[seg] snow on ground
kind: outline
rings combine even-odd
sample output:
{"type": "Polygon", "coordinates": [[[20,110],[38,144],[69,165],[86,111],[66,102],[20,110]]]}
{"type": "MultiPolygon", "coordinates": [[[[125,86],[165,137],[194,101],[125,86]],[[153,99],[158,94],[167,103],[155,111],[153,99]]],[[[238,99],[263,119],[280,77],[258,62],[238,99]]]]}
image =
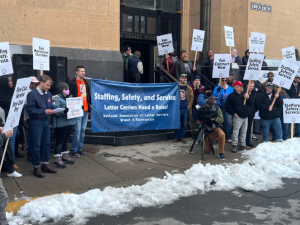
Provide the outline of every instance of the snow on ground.
{"type": "Polygon", "coordinates": [[[263,143],[251,150],[243,152],[243,158],[246,160],[241,164],[233,164],[231,163],[219,165],[201,164],[196,164],[184,172],[184,174],[180,173],[171,174],[167,172],[163,179],[154,178],[150,178],[148,182],[141,186],[132,186],[125,188],[120,188],[106,187],[103,191],[95,189],[79,195],[73,194],[63,194],[50,196],[36,199],[24,205],[18,212],[17,216],[7,213],[8,220],[10,225],[32,223],[42,223],[48,221],[68,220],[71,224],[84,224],[87,218],[97,214],[118,215],[131,211],[134,207],[157,207],[172,203],[180,198],[198,194],[203,194],[209,191],[232,191],[236,188],[232,182],[246,190],[263,191],[281,187],[283,184],[281,178],[300,178],[300,150],[299,152],[300,139],[294,138],[281,143],[263,143]]]}

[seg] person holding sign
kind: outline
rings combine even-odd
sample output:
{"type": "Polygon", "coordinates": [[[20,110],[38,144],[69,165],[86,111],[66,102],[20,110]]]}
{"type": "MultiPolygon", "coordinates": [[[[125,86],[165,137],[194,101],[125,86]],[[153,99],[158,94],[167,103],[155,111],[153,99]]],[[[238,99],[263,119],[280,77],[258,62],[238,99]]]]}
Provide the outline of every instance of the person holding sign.
{"type": "Polygon", "coordinates": [[[237,55],[237,50],[236,49],[232,49],[231,53],[231,57],[232,57],[231,63],[237,63],[239,65],[243,65],[242,58],[241,57],[237,55]]]}
{"type": "Polygon", "coordinates": [[[174,64],[175,64],[172,58],[171,57],[171,53],[165,55],[167,56],[163,58],[163,60],[162,64],[165,70],[167,70],[172,76],[174,73],[174,64]]]}
{"type": "Polygon", "coordinates": [[[83,101],[84,111],[84,113],[82,117],[78,117],[76,118],[76,122],[73,127],[73,131],[72,144],[71,152],[72,156],[78,158],[82,155],[87,155],[87,153],[83,151],[82,150],[83,143],[84,143],[85,131],[87,124],[89,112],[91,112],[92,107],[91,102],[91,94],[89,85],[86,79],[84,79],[85,75],[85,70],[84,66],[77,66],[75,69],[76,74],[76,78],[73,79],[69,84],[70,89],[70,93],[74,97],[82,97],[83,101]]]}
{"type": "Polygon", "coordinates": [[[283,106],[283,100],[281,96],[275,92],[274,88],[274,84],[271,82],[267,82],[266,86],[265,87],[265,91],[257,95],[256,100],[256,105],[259,110],[259,115],[261,119],[261,121],[263,132],[263,142],[268,142],[269,140],[269,130],[271,126],[271,124],[276,132],[276,136],[277,142],[281,142],[283,141],[282,136],[282,130],[280,118],[280,110],[283,106]],[[273,107],[271,106],[274,99],[275,99],[275,103],[274,103],[273,107]]]}
{"type": "Polygon", "coordinates": [[[217,101],[217,105],[220,107],[224,118],[223,129],[225,133],[227,143],[232,143],[231,137],[232,121],[232,116],[226,112],[226,102],[228,97],[232,92],[233,94],[233,89],[227,85],[227,78],[222,78],[221,81],[221,86],[218,85],[214,90],[213,92],[213,96],[218,99],[217,101]]]}
{"type": "Polygon", "coordinates": [[[179,79],[179,76],[182,74],[187,74],[187,84],[190,85],[191,83],[191,79],[192,75],[195,75],[196,67],[194,67],[192,62],[188,60],[187,53],[187,51],[183,49],[180,53],[180,59],[178,59],[175,65],[175,68],[174,73],[176,78],[179,79]]]}
{"type": "Polygon", "coordinates": [[[251,98],[250,97],[248,93],[242,93],[244,84],[243,84],[239,81],[238,81],[234,83],[234,92],[228,96],[226,103],[226,110],[229,114],[233,116],[233,123],[232,146],[232,152],[235,153],[237,152],[238,138],[239,136],[241,144],[239,149],[244,151],[244,149],[248,150],[249,148],[246,144],[246,136],[248,125],[248,116],[249,116],[251,112],[251,108],[253,104],[253,99],[251,98]],[[244,106],[244,101],[246,98],[246,103],[244,106]]]}
{"type": "Polygon", "coordinates": [[[57,173],[56,169],[51,168],[48,164],[49,163],[50,147],[50,128],[49,119],[50,115],[55,113],[53,109],[52,100],[52,96],[49,90],[53,82],[51,78],[46,75],[40,76],[40,83],[38,87],[30,92],[27,97],[27,108],[28,114],[30,118],[30,129],[29,129],[32,138],[31,142],[32,150],[32,164],[34,168],[33,175],[41,178],[45,177],[44,172],[53,173],[57,173]],[[39,165],[42,164],[42,166],[39,165]]]}
{"type": "Polygon", "coordinates": [[[54,166],[60,168],[66,168],[66,165],[63,163],[70,164],[74,164],[74,161],[70,159],[69,155],[69,151],[67,149],[68,140],[72,132],[73,126],[76,122],[75,119],[67,119],[67,113],[69,110],[66,105],[66,99],[70,97],[70,93],[68,84],[64,83],[59,83],[57,86],[58,95],[53,96],[52,103],[55,108],[64,108],[66,109],[62,112],[54,114],[52,118],[52,127],[54,128],[56,137],[55,155],[54,156],[55,160],[54,162],[54,166]]]}

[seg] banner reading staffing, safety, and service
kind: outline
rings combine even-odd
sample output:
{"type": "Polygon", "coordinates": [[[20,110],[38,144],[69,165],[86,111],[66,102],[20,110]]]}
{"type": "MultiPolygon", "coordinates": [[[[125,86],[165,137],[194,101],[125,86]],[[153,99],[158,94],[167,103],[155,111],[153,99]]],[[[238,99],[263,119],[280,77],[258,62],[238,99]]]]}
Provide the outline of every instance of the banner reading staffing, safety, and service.
{"type": "Polygon", "coordinates": [[[179,129],[180,125],[179,89],[177,83],[155,84],[133,84],[121,82],[93,79],[92,80],[92,103],[93,107],[91,116],[92,128],[92,132],[103,132],[126,131],[147,130],[170,129],[179,129]]]}

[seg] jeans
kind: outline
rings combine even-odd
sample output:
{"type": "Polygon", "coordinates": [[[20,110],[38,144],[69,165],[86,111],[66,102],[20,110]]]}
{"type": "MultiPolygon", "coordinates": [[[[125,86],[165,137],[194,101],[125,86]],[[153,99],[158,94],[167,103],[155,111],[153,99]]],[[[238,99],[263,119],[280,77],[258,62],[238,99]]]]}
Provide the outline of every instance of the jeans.
{"type": "Polygon", "coordinates": [[[271,124],[276,132],[276,139],[278,142],[282,142],[283,141],[282,136],[282,131],[281,122],[280,118],[278,118],[271,120],[267,120],[261,119],[262,128],[263,134],[263,142],[268,142],[269,140],[269,131],[271,124]]]}
{"type": "Polygon", "coordinates": [[[295,128],[295,133],[294,137],[300,137],[300,124],[299,123],[295,123],[297,124],[294,124],[295,128]]]}
{"type": "Polygon", "coordinates": [[[184,136],[186,132],[186,125],[189,112],[189,110],[187,109],[182,109],[184,110],[180,110],[180,129],[175,130],[175,139],[178,138],[176,139],[180,140],[184,139],[184,136]]]}
{"type": "Polygon", "coordinates": [[[73,127],[73,125],[68,126],[62,127],[61,127],[53,129],[55,130],[56,140],[56,144],[54,152],[55,153],[54,157],[61,156],[62,153],[68,153],[67,147],[68,140],[71,134],[73,127]]]}
{"type": "Polygon", "coordinates": [[[48,119],[46,120],[31,120],[30,123],[30,128],[29,130],[31,134],[32,139],[30,145],[31,145],[32,165],[35,167],[39,167],[41,162],[43,164],[48,164],[49,160],[50,150],[50,128],[49,121],[48,119]]]}
{"type": "Polygon", "coordinates": [[[19,126],[17,126],[13,128],[13,135],[9,140],[9,142],[13,152],[14,154],[15,148],[15,140],[17,135],[18,127],[19,126]]]}
{"type": "Polygon", "coordinates": [[[7,206],[8,202],[8,196],[6,191],[3,185],[1,178],[0,179],[0,224],[3,225],[8,225],[8,222],[6,218],[6,212],[5,210],[7,206]]]}
{"type": "Polygon", "coordinates": [[[225,131],[225,136],[226,140],[231,139],[231,135],[232,123],[232,115],[228,114],[226,111],[226,109],[223,109],[221,108],[222,113],[224,118],[223,129],[224,133],[225,131]]]}
{"type": "Polygon", "coordinates": [[[290,136],[291,124],[285,123],[284,124],[282,119],[281,121],[283,140],[288,140],[286,139],[290,138],[290,136]]]}
{"type": "Polygon", "coordinates": [[[73,130],[72,143],[71,153],[75,153],[82,150],[83,142],[84,144],[85,130],[87,125],[88,117],[88,111],[84,111],[84,113],[82,117],[78,117],[76,118],[76,122],[73,126],[73,130]]]}

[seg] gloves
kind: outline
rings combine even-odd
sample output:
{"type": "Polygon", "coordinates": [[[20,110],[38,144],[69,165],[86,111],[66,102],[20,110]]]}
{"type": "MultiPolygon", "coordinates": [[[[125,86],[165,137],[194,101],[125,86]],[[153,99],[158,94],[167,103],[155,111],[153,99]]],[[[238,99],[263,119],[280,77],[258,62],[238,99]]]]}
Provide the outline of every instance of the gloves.
{"type": "Polygon", "coordinates": [[[84,105],[82,105],[82,110],[84,110],[84,105]]]}
{"type": "Polygon", "coordinates": [[[221,87],[218,87],[217,92],[220,92],[221,91],[221,87]]]}
{"type": "Polygon", "coordinates": [[[65,108],[64,113],[67,114],[69,110],[69,108],[65,108]]]}

